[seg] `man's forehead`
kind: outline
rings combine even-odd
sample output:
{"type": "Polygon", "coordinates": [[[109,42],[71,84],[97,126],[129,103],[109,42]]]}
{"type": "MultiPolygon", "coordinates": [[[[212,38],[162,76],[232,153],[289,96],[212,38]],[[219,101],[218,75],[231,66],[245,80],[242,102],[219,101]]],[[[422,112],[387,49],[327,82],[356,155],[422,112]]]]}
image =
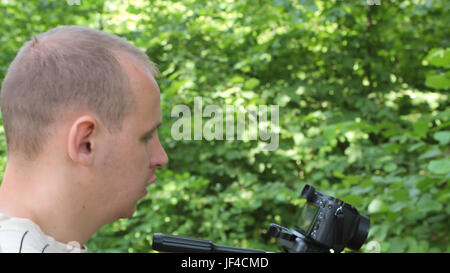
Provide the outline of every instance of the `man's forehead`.
{"type": "Polygon", "coordinates": [[[125,71],[130,82],[134,87],[142,88],[141,85],[145,85],[150,83],[153,90],[160,93],[159,87],[152,73],[150,68],[145,66],[143,63],[128,55],[126,53],[116,52],[115,54],[124,70],[125,71]]]}
{"type": "Polygon", "coordinates": [[[151,122],[151,126],[155,126],[160,120],[161,113],[160,96],[160,89],[154,77],[149,69],[145,68],[145,66],[122,54],[123,55],[118,55],[122,66],[127,75],[130,84],[129,91],[134,98],[136,106],[134,110],[136,121],[142,126],[142,122],[151,122]]]}

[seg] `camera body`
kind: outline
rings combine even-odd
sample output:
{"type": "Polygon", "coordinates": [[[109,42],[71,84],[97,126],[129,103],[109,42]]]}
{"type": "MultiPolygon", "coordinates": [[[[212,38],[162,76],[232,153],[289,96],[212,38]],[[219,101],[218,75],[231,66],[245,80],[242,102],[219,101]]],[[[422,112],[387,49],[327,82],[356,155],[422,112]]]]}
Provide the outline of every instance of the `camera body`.
{"type": "Polygon", "coordinates": [[[312,248],[327,249],[332,249],[336,252],[341,252],[345,246],[354,250],[358,250],[366,240],[370,226],[370,222],[369,217],[359,214],[355,207],[331,196],[318,192],[310,185],[306,185],[301,192],[301,197],[307,200],[304,207],[300,211],[295,226],[295,230],[303,235],[305,240],[312,248]]]}

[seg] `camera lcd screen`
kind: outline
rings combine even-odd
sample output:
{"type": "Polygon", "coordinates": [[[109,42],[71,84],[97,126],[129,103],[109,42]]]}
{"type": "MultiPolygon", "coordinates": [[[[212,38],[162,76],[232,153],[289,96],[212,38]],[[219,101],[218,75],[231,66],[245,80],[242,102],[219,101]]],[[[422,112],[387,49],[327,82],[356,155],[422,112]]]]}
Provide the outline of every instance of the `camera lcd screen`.
{"type": "Polygon", "coordinates": [[[299,231],[305,235],[306,235],[319,209],[319,207],[314,204],[306,202],[306,204],[301,208],[298,216],[297,219],[295,228],[299,231]]]}

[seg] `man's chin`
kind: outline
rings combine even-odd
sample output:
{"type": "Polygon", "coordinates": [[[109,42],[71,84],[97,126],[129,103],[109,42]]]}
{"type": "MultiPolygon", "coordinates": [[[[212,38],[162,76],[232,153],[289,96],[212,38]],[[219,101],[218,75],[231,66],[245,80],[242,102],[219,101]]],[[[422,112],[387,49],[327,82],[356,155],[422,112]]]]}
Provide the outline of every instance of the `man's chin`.
{"type": "Polygon", "coordinates": [[[119,216],[117,220],[120,219],[125,219],[133,217],[134,213],[135,215],[136,209],[136,204],[135,206],[127,211],[123,211],[119,216]]]}

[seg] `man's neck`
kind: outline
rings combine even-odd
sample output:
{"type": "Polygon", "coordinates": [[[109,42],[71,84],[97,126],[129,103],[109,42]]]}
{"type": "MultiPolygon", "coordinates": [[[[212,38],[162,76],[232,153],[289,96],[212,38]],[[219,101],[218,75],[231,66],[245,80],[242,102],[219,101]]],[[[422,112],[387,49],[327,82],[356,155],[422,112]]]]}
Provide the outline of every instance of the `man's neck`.
{"type": "MultiPolygon", "coordinates": [[[[15,165],[7,164],[3,181],[0,187],[0,212],[11,217],[25,218],[29,219],[38,225],[45,234],[52,237],[59,242],[64,243],[75,241],[82,245],[86,243],[89,239],[104,223],[98,223],[99,219],[92,214],[94,210],[81,200],[77,199],[73,191],[66,189],[59,180],[64,179],[63,175],[59,178],[52,175],[53,181],[45,177],[40,177],[24,170],[16,171],[15,165]]],[[[41,173],[46,173],[41,170],[41,173]]]]}

